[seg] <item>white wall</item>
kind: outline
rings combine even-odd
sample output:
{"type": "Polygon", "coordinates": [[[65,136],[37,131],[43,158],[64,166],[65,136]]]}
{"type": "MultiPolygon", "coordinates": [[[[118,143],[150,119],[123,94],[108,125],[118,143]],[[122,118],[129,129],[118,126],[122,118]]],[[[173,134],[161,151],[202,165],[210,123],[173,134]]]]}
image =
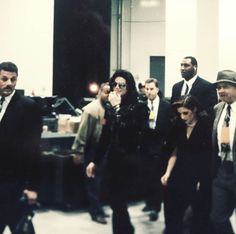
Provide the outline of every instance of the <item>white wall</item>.
{"type": "MultiPolygon", "coordinates": [[[[203,0],[146,0],[146,2],[156,2],[157,4],[150,8],[141,7],[140,3],[144,0],[123,0],[125,7],[125,12],[129,17],[123,17],[123,22],[130,26],[130,31],[126,28],[122,32],[122,36],[125,41],[122,42],[123,49],[122,56],[122,67],[131,71],[135,75],[137,82],[141,81],[149,76],[149,56],[166,56],[166,72],[165,95],[170,97],[172,85],[176,82],[182,79],[180,75],[180,62],[184,56],[191,55],[196,57],[199,64],[198,71],[199,75],[208,80],[214,83],[218,71],[222,69],[231,69],[236,70],[236,65],[234,57],[236,53],[236,48],[235,44],[236,38],[236,32],[234,29],[234,24],[236,17],[234,10],[236,7],[236,0],[211,0],[207,1],[203,0]],[[130,36],[125,38],[124,34],[130,36]]],[[[113,71],[116,64],[111,57],[113,71]]],[[[114,43],[111,48],[115,48],[114,43]]],[[[114,3],[119,0],[113,0],[114,3]]]]}
{"type": "Polygon", "coordinates": [[[219,0],[219,70],[227,69],[236,70],[235,55],[236,57],[236,32],[235,28],[236,16],[235,12],[236,6],[236,0],[219,0]]]}
{"type": "Polygon", "coordinates": [[[180,75],[180,63],[183,57],[188,56],[194,56],[198,61],[198,74],[205,79],[213,82],[216,78],[216,74],[218,70],[219,53],[218,14],[218,0],[211,0],[207,1],[203,0],[167,0],[166,7],[166,91],[165,96],[170,96],[173,84],[182,79],[180,75]]]}
{"type": "MultiPolygon", "coordinates": [[[[155,5],[151,7],[144,7],[140,4],[142,0],[123,0],[122,35],[122,59],[122,67],[131,71],[138,81],[142,81],[149,76],[149,56],[166,56],[166,96],[170,95],[172,84],[181,79],[179,71],[179,65],[183,56],[188,55],[196,56],[199,62],[199,74],[210,81],[214,81],[218,70],[225,69],[232,69],[236,70],[236,65],[234,57],[236,53],[236,32],[234,29],[236,0],[157,0],[155,5]]],[[[1,27],[0,48],[0,61],[13,61],[19,66],[19,77],[17,88],[25,90],[28,96],[34,91],[36,95],[47,96],[52,95],[53,35],[53,0],[1,0],[0,29],[1,27]]],[[[119,0],[113,0],[112,20],[111,65],[111,73],[117,68],[117,12],[114,6],[119,0]]]]}
{"type": "MultiPolygon", "coordinates": [[[[121,56],[122,68],[131,71],[135,77],[137,82],[141,82],[149,77],[149,64],[150,56],[165,56],[165,0],[156,0],[157,4],[151,7],[145,7],[141,5],[139,0],[123,0],[122,17],[122,43],[120,44],[122,52],[121,56]]],[[[112,33],[111,38],[111,74],[117,67],[117,49],[116,38],[118,38],[117,31],[117,21],[114,16],[117,16],[117,0],[112,0],[112,25],[111,29],[112,33]]]]}
{"type": "Polygon", "coordinates": [[[133,74],[137,80],[137,82],[142,82],[149,78],[150,68],[150,56],[165,56],[165,0],[158,0],[154,2],[155,4],[150,7],[142,5],[142,1],[133,0],[131,8],[131,43],[130,52],[131,54],[130,69],[133,74]]]}
{"type": "Polygon", "coordinates": [[[19,72],[19,76],[17,86],[18,89],[24,89],[26,94],[30,96],[33,91],[36,95],[47,96],[52,95],[52,71],[53,49],[53,20],[54,0],[1,0],[0,28],[1,32],[0,41],[0,62],[7,61],[12,61],[18,66],[19,72]]]}

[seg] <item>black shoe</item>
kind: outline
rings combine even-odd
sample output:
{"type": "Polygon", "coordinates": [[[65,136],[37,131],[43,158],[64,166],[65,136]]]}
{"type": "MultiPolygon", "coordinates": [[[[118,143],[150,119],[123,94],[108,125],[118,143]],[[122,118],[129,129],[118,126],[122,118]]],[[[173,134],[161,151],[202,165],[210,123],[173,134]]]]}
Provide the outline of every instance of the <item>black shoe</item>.
{"type": "Polygon", "coordinates": [[[154,210],[152,210],[149,214],[149,220],[152,221],[157,221],[159,216],[158,217],[158,213],[154,210]]]}
{"type": "Polygon", "coordinates": [[[100,215],[92,217],[92,220],[98,223],[103,224],[107,224],[107,222],[105,218],[106,217],[104,217],[100,215]]]}
{"type": "Polygon", "coordinates": [[[101,215],[104,217],[107,218],[111,217],[110,216],[110,215],[106,213],[105,213],[101,215]]]}
{"type": "Polygon", "coordinates": [[[144,212],[148,212],[152,210],[150,206],[147,205],[146,204],[142,210],[144,212]]]}

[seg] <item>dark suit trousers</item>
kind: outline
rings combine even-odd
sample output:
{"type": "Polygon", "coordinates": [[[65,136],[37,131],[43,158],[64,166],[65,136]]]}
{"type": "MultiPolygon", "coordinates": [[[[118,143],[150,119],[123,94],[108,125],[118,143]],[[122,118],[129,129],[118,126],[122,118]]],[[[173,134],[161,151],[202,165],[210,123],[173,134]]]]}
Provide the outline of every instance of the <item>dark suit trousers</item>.
{"type": "Polygon", "coordinates": [[[10,226],[9,227],[14,234],[13,230],[14,230],[22,215],[22,212],[19,201],[20,197],[18,186],[16,183],[12,182],[0,182],[0,233],[4,233],[3,232],[6,226],[10,226]]]}
{"type": "Polygon", "coordinates": [[[216,178],[214,179],[213,183],[212,196],[213,194],[212,203],[212,208],[211,217],[216,233],[221,234],[234,234],[230,221],[230,217],[232,216],[233,212],[236,207],[236,175],[233,170],[233,163],[231,162],[232,163],[227,162],[226,164],[224,163],[221,164],[216,178]]]}
{"type": "Polygon", "coordinates": [[[97,174],[95,178],[86,178],[86,187],[88,196],[89,206],[89,212],[92,218],[97,216],[100,215],[104,216],[104,213],[100,197],[101,195],[101,176],[97,174]]]}
{"type": "Polygon", "coordinates": [[[162,187],[160,179],[162,170],[161,169],[160,163],[157,158],[152,158],[144,159],[143,162],[143,175],[145,179],[144,180],[144,188],[146,192],[144,196],[145,196],[145,204],[153,210],[160,212],[161,208],[161,204],[163,199],[163,194],[162,187]]]}

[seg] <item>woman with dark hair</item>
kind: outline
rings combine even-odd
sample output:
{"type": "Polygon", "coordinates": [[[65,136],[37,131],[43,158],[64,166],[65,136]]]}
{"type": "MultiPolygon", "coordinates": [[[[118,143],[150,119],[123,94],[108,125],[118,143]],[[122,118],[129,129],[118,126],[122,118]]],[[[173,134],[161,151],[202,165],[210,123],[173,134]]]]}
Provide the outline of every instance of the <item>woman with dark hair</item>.
{"type": "Polygon", "coordinates": [[[109,202],[113,212],[112,217],[112,226],[114,234],[134,234],[134,228],[131,223],[128,211],[127,202],[131,194],[133,195],[137,188],[138,183],[137,179],[139,175],[139,157],[142,140],[142,133],[148,126],[148,109],[146,105],[138,102],[138,94],[133,76],[130,72],[123,70],[119,70],[114,73],[109,82],[111,88],[106,109],[104,125],[100,142],[99,147],[96,151],[96,156],[90,163],[87,168],[87,176],[93,177],[96,167],[99,162],[101,157],[106,156],[106,169],[105,178],[107,185],[109,202]]]}
{"type": "Polygon", "coordinates": [[[211,143],[212,122],[207,115],[202,115],[200,106],[197,100],[192,96],[188,95],[180,98],[179,100],[173,103],[173,107],[176,112],[176,118],[173,129],[171,133],[171,141],[169,138],[169,147],[173,149],[165,172],[161,179],[162,184],[165,186],[167,191],[164,204],[165,218],[166,227],[165,232],[167,234],[183,234],[183,221],[186,210],[190,207],[192,208],[193,221],[190,225],[190,233],[208,233],[207,229],[210,209],[210,204],[203,204],[209,201],[210,192],[210,188],[204,188],[205,181],[210,181],[211,143]],[[198,192],[200,189],[201,193],[198,192]]]}

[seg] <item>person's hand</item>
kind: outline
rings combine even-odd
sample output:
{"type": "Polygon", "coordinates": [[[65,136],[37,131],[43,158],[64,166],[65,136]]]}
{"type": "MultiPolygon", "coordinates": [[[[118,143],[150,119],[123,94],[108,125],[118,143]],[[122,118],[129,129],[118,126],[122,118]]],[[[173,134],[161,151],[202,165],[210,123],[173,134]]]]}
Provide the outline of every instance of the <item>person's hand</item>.
{"type": "Polygon", "coordinates": [[[120,105],[121,101],[121,97],[120,94],[119,94],[114,91],[112,92],[110,92],[108,97],[108,101],[111,103],[112,107],[119,105],[120,105]]]}
{"type": "Polygon", "coordinates": [[[90,162],[86,168],[86,175],[90,178],[94,178],[95,177],[95,173],[96,165],[92,162],[90,162]]]}
{"type": "Polygon", "coordinates": [[[26,197],[28,201],[29,204],[35,204],[37,201],[38,196],[37,192],[30,190],[25,189],[23,192],[23,193],[26,197]]]}
{"type": "Polygon", "coordinates": [[[169,176],[171,176],[167,173],[165,173],[161,178],[161,182],[163,186],[167,186],[168,184],[169,176]]]}
{"type": "Polygon", "coordinates": [[[74,164],[78,165],[83,163],[84,161],[83,160],[83,156],[82,155],[77,153],[78,154],[74,154],[73,156],[73,160],[74,164]]]}

